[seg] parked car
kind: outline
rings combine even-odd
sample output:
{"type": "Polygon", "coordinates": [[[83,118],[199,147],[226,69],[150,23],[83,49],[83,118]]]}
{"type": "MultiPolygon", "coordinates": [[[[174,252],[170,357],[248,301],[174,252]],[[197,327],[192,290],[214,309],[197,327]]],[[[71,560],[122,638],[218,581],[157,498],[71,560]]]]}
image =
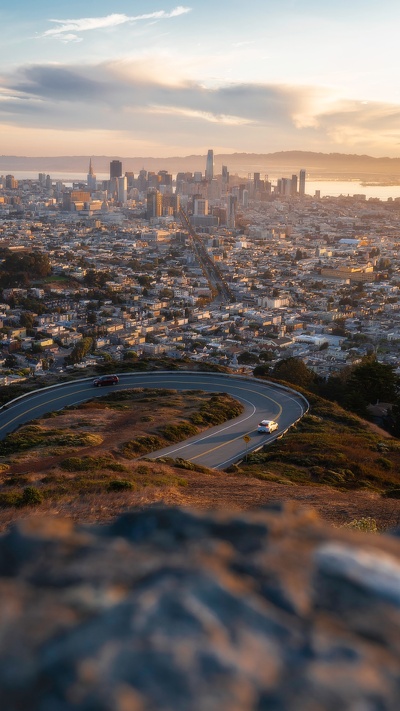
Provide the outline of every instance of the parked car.
{"type": "Polygon", "coordinates": [[[271,433],[276,430],[278,429],[278,424],[276,421],[270,420],[262,420],[259,424],[257,430],[258,433],[271,433]]]}
{"type": "Polygon", "coordinates": [[[118,384],[119,380],[118,376],[114,374],[115,375],[104,375],[94,379],[93,382],[93,386],[99,387],[104,386],[106,386],[118,384]]]}

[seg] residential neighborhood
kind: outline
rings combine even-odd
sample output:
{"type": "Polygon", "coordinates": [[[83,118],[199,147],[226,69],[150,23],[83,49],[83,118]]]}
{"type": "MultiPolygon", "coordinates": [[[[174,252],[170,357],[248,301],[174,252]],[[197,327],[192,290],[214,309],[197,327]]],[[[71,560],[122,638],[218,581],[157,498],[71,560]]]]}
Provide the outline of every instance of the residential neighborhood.
{"type": "MultiPolygon", "coordinates": [[[[91,165],[86,183],[67,185],[41,173],[38,179],[15,180],[12,175],[0,178],[0,284],[1,358],[0,382],[4,385],[35,377],[89,367],[97,363],[163,355],[226,366],[241,372],[251,372],[257,363],[272,364],[294,355],[324,379],[374,352],[379,361],[397,367],[400,347],[400,200],[367,199],[362,195],[331,197],[307,196],[301,170],[299,191],[296,177],[279,179],[275,185],[256,174],[248,177],[230,176],[224,165],[220,175],[148,173],[117,175],[106,181],[97,181],[91,165]],[[23,256],[29,255],[33,266],[26,266],[23,256]]],[[[114,172],[122,173],[122,166],[114,166],[114,172]]]]}

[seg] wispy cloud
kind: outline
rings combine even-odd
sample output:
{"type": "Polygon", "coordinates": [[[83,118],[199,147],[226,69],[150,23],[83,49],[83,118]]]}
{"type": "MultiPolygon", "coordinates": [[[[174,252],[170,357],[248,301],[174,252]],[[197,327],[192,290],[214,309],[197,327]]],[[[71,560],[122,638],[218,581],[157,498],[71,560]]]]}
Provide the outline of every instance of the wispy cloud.
{"type": "Polygon", "coordinates": [[[81,33],[89,31],[113,28],[125,24],[133,24],[140,21],[153,21],[173,18],[190,12],[191,8],[182,6],[178,6],[170,11],[161,10],[134,16],[130,16],[123,14],[114,13],[103,17],[91,17],[61,20],[57,19],[51,19],[48,21],[56,25],[46,31],[39,37],[56,39],[65,43],[82,41],[81,33]]]}
{"type": "Polygon", "coordinates": [[[206,122],[217,124],[222,124],[230,126],[235,126],[252,125],[252,120],[236,116],[229,115],[218,113],[220,114],[191,109],[186,109],[181,107],[153,105],[149,107],[148,112],[154,114],[162,114],[172,116],[178,116],[193,119],[199,119],[206,122]]]}

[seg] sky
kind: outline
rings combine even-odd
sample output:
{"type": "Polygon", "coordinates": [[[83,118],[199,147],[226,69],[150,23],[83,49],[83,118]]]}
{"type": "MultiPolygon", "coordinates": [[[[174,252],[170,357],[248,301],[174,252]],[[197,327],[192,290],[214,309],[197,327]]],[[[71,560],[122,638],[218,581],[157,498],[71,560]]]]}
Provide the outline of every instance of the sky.
{"type": "Polygon", "coordinates": [[[36,156],[73,155],[142,156],[164,157],[203,154],[211,147],[217,153],[251,152],[260,153],[288,150],[348,153],[400,157],[400,87],[398,79],[398,29],[400,22],[399,0],[185,0],[180,5],[171,0],[91,0],[56,3],[52,0],[16,0],[0,10],[2,37],[0,52],[0,154],[36,156]]]}

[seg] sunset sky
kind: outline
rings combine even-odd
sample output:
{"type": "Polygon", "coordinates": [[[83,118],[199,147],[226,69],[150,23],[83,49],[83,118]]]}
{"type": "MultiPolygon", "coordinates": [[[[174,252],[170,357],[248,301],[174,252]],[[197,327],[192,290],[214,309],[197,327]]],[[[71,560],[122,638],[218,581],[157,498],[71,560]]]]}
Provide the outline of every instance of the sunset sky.
{"type": "Polygon", "coordinates": [[[400,24],[400,3],[396,0],[219,0],[192,0],[180,5],[164,0],[69,1],[63,4],[48,0],[16,0],[0,10],[2,32],[0,96],[1,155],[75,155],[166,156],[204,153],[210,146],[217,152],[269,152],[290,149],[400,156],[400,90],[398,78],[398,28],[400,24]]]}

